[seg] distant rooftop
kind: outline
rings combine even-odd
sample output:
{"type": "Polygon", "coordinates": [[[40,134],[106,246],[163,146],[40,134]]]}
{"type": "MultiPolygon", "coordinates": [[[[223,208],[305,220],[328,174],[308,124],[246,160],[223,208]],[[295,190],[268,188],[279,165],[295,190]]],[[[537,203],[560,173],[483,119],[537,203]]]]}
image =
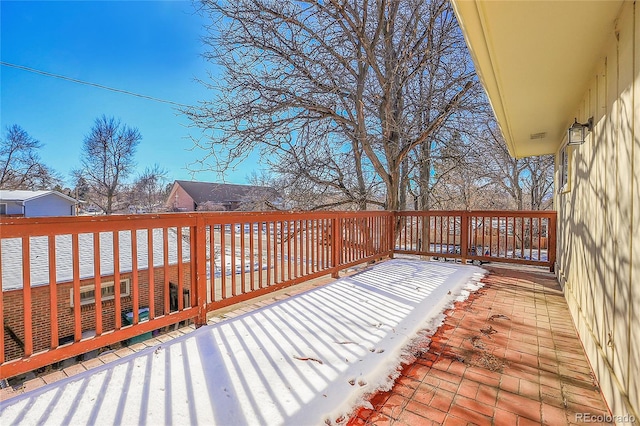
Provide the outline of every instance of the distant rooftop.
{"type": "Polygon", "coordinates": [[[0,201],[25,201],[41,197],[46,195],[53,194],[61,197],[70,201],[77,202],[74,198],[68,196],[57,191],[49,190],[39,190],[35,191],[29,190],[0,190],[0,201]]]}
{"type": "Polygon", "coordinates": [[[202,204],[209,201],[218,202],[241,201],[258,196],[262,197],[266,194],[270,194],[275,197],[279,196],[273,188],[265,186],[242,185],[236,184],[215,183],[192,181],[176,180],[175,183],[181,186],[197,204],[202,204]]]}

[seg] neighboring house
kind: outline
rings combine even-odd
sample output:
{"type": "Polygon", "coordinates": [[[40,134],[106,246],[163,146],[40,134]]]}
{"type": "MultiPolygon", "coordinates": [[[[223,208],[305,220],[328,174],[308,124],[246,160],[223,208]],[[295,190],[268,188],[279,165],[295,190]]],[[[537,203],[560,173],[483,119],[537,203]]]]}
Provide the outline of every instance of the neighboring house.
{"type": "Polygon", "coordinates": [[[4,215],[28,217],[61,216],[72,216],[76,215],[76,208],[78,201],[57,191],[52,191],[42,190],[38,191],[20,190],[0,190],[0,215],[4,215]]]}
{"type": "MultiPolygon", "coordinates": [[[[1,271],[2,287],[5,361],[23,356],[21,341],[24,335],[23,311],[22,242],[20,238],[1,239],[1,271]]],[[[118,236],[121,301],[121,312],[115,312],[114,295],[114,277],[113,232],[100,232],[100,270],[102,297],[103,327],[104,333],[115,328],[115,317],[132,310],[132,272],[131,231],[120,231],[118,236]]],[[[48,259],[48,237],[30,237],[30,269],[34,351],[49,349],[51,343],[49,270],[48,259]]],[[[59,235],[55,237],[58,328],[58,341],[62,344],[72,340],[74,333],[72,241],[71,235],[59,235]]],[[[177,250],[178,245],[177,230],[169,228],[167,235],[168,260],[166,269],[170,286],[170,306],[165,306],[166,288],[162,229],[154,229],[152,237],[153,280],[155,316],[163,315],[165,309],[176,310],[177,298],[176,286],[179,272],[177,250]]],[[[95,298],[94,243],[92,234],[78,234],[80,294],[82,332],[90,335],[95,329],[95,298]]],[[[147,230],[137,230],[137,263],[139,291],[139,307],[149,307],[149,258],[147,230]]],[[[183,290],[185,307],[190,302],[189,296],[191,277],[190,248],[188,233],[182,233],[182,246],[183,290]]]]}
{"type": "MultiPolygon", "coordinates": [[[[640,106],[640,11],[636,2],[619,0],[570,2],[452,0],[483,85],[487,92],[511,155],[518,158],[546,154],[556,154],[555,206],[558,215],[557,260],[555,270],[579,334],[600,387],[614,415],[640,418],[640,106]],[[568,145],[568,129],[574,122],[587,123],[592,119],[593,126],[585,126],[587,134],[585,142],[568,145]]],[[[571,374],[571,359],[549,359],[542,364],[558,368],[561,374],[571,374]]]]}
{"type": "Polygon", "coordinates": [[[166,207],[172,211],[196,211],[200,210],[211,211],[258,210],[271,210],[280,203],[278,194],[273,188],[260,186],[240,185],[176,180],[166,202],[166,207]]]}

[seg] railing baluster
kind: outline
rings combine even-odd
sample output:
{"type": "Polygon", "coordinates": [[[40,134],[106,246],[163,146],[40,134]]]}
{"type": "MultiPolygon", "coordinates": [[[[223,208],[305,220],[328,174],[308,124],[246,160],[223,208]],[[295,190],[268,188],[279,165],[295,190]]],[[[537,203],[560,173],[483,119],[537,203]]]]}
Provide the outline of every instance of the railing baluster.
{"type": "Polygon", "coordinates": [[[163,260],[164,296],[164,314],[167,315],[171,312],[170,302],[170,288],[169,255],[169,230],[167,227],[163,227],[162,232],[163,260]]]}
{"type": "Polygon", "coordinates": [[[483,256],[485,255],[485,246],[486,248],[485,241],[486,230],[485,226],[486,222],[486,217],[484,216],[483,215],[481,219],[482,221],[482,238],[481,236],[483,256]]]}
{"type": "Polygon", "coordinates": [[[301,277],[308,275],[308,271],[306,267],[308,259],[307,240],[306,236],[307,228],[307,222],[306,218],[305,220],[299,220],[298,223],[299,231],[298,235],[299,239],[299,257],[298,261],[299,275],[301,277]]]}
{"type": "Polygon", "coordinates": [[[316,236],[315,243],[316,241],[317,259],[317,270],[324,270],[324,252],[327,239],[325,231],[326,230],[325,226],[324,219],[319,219],[317,222],[316,236]]]}
{"type": "Polygon", "coordinates": [[[493,249],[493,216],[490,215],[488,218],[489,220],[489,253],[490,257],[495,253],[493,249]]]}
{"type": "Polygon", "coordinates": [[[240,250],[241,254],[240,259],[240,265],[241,289],[240,293],[242,294],[246,292],[246,239],[245,241],[246,236],[245,227],[246,223],[242,222],[239,226],[240,226],[240,250]]]}
{"type": "Polygon", "coordinates": [[[538,227],[538,239],[537,256],[537,260],[541,261],[542,259],[541,252],[542,232],[542,217],[538,217],[537,219],[538,227]]]}
{"type": "Polygon", "coordinates": [[[237,296],[237,267],[236,263],[237,255],[236,251],[235,222],[232,222],[230,228],[230,232],[231,268],[231,290],[232,296],[237,296]]]}
{"type": "Polygon", "coordinates": [[[22,269],[23,291],[23,302],[24,346],[24,356],[29,358],[33,353],[32,306],[31,284],[30,249],[30,237],[22,237],[22,269]]]}
{"type": "MultiPolygon", "coordinates": [[[[199,230],[200,226],[198,224],[202,218],[200,214],[196,220],[196,225],[187,228],[189,235],[189,257],[188,261],[189,269],[189,295],[190,307],[199,306],[197,305],[198,291],[198,268],[201,266],[198,264],[205,261],[199,259],[204,259],[204,256],[198,256],[196,253],[201,247],[206,250],[205,243],[203,236],[199,236],[199,230]]],[[[196,326],[202,326],[200,315],[196,319],[196,326]]]]}
{"type": "Polygon", "coordinates": [[[533,225],[533,219],[531,216],[529,219],[528,217],[529,229],[530,229],[529,234],[529,259],[533,260],[532,259],[533,241],[533,230],[534,232],[533,225]]]}
{"type": "Polygon", "coordinates": [[[258,228],[257,232],[258,246],[257,251],[258,249],[258,288],[263,288],[263,266],[264,268],[263,261],[263,240],[262,231],[264,222],[260,221],[262,222],[258,222],[258,228]]]}
{"type": "Polygon", "coordinates": [[[139,296],[140,298],[139,289],[138,264],[137,245],[137,230],[132,228],[131,233],[131,258],[132,272],[131,270],[132,278],[132,293],[133,315],[133,324],[139,324],[139,296]]]}
{"type": "Polygon", "coordinates": [[[511,229],[511,257],[514,257],[514,255],[516,251],[516,231],[515,233],[516,227],[516,218],[517,217],[513,216],[511,218],[512,222],[511,229]]]}
{"type": "Polygon", "coordinates": [[[343,229],[346,231],[347,235],[343,240],[342,244],[344,245],[345,242],[348,243],[348,247],[346,251],[347,251],[345,258],[340,262],[349,263],[355,258],[356,245],[354,238],[354,220],[351,218],[345,218],[343,221],[345,225],[343,229]]]}
{"type": "Polygon", "coordinates": [[[297,224],[298,226],[298,221],[294,220],[292,223],[293,229],[293,233],[291,238],[293,239],[293,254],[291,262],[292,262],[292,274],[294,274],[288,278],[290,279],[298,277],[298,265],[301,257],[298,248],[298,240],[299,238],[297,224]]]}
{"type": "Polygon", "coordinates": [[[280,278],[278,282],[280,283],[285,281],[285,275],[286,271],[285,264],[285,234],[286,236],[285,229],[285,221],[279,221],[279,231],[280,239],[279,237],[280,249],[280,278]]]}
{"type": "Polygon", "coordinates": [[[100,259],[100,234],[96,232],[92,234],[93,240],[93,246],[94,278],[94,303],[95,325],[95,332],[96,336],[102,335],[102,295],[100,259]]]}
{"type": "MultiPolygon", "coordinates": [[[[181,225],[176,228],[176,240],[177,272],[178,276],[177,278],[178,282],[177,291],[177,305],[178,311],[182,311],[184,308],[184,278],[183,255],[183,239],[182,235],[183,229],[181,225]]],[[[137,311],[137,307],[134,305],[134,316],[137,311]]],[[[137,301],[134,298],[134,303],[137,301]]]]}
{"type": "Polygon", "coordinates": [[[327,269],[331,261],[329,255],[330,246],[333,242],[333,237],[331,233],[333,230],[328,226],[332,226],[329,223],[329,219],[322,219],[323,223],[322,228],[323,239],[322,254],[322,269],[327,269]]]}
{"type": "Polygon", "coordinates": [[[497,251],[496,255],[499,257],[502,257],[501,245],[502,235],[502,218],[499,214],[496,218],[496,222],[497,230],[496,228],[497,246],[497,251]]]}
{"type": "Polygon", "coordinates": [[[421,247],[420,246],[421,237],[420,239],[420,224],[422,221],[422,217],[420,216],[416,216],[412,219],[414,220],[414,224],[413,235],[414,235],[412,243],[411,248],[416,251],[420,251],[421,247]]]}
{"type": "Polygon", "coordinates": [[[287,275],[286,280],[292,279],[292,257],[291,252],[292,246],[291,242],[292,238],[295,238],[295,234],[292,235],[291,231],[292,223],[291,221],[286,221],[286,230],[287,252],[287,275]]]}
{"type": "Polygon", "coordinates": [[[455,249],[456,245],[458,246],[460,250],[460,254],[463,255],[462,248],[463,244],[462,239],[461,230],[458,229],[458,221],[456,216],[454,216],[453,219],[453,236],[454,242],[453,240],[454,248],[454,253],[458,251],[455,249]],[[458,242],[455,242],[458,240],[458,236],[460,233],[460,237],[458,242]]]}
{"type": "Polygon", "coordinates": [[[154,256],[153,250],[154,248],[154,234],[152,228],[147,228],[147,265],[148,277],[148,293],[149,311],[148,316],[149,320],[153,320],[155,317],[155,291],[154,256]]]}
{"type": "Polygon", "coordinates": [[[402,217],[403,225],[401,228],[401,233],[403,233],[403,243],[401,243],[401,248],[405,250],[407,250],[407,245],[408,247],[407,240],[407,225],[408,219],[407,215],[402,217]]]}
{"type": "MultiPolygon", "coordinates": [[[[266,233],[267,255],[267,287],[271,285],[272,281],[272,268],[274,264],[272,257],[272,253],[273,253],[272,249],[271,236],[271,228],[272,222],[266,222],[266,233]]],[[[275,274],[274,279],[275,281],[275,274]]]]}
{"type": "Polygon", "coordinates": [[[525,255],[525,218],[521,216],[521,243],[520,254],[520,258],[524,259],[525,255]]]}
{"type": "MultiPolygon", "coordinates": [[[[49,278],[49,283],[50,335],[51,339],[50,344],[50,348],[53,349],[57,348],[59,344],[58,325],[57,287],[56,266],[56,255],[55,236],[50,235],[48,238],[48,256],[49,278]]],[[[2,346],[4,342],[2,333],[0,331],[0,363],[4,361],[4,356],[2,346]]],[[[0,293],[0,317],[4,318],[2,311],[2,296],[0,293]]],[[[0,290],[2,287],[1,282],[2,278],[0,272],[0,290]]]]}
{"type": "MultiPolygon", "coordinates": [[[[113,250],[114,282],[114,317],[115,329],[118,330],[122,328],[121,307],[121,303],[120,264],[119,231],[117,230],[112,231],[113,250]]],[[[167,299],[168,297],[168,289],[167,291],[167,299]]]]}
{"type": "Polygon", "coordinates": [[[251,291],[255,291],[255,271],[255,256],[254,251],[255,253],[254,232],[254,222],[249,222],[249,259],[250,269],[249,267],[250,273],[250,285],[251,291]]]}
{"type": "Polygon", "coordinates": [[[442,248],[444,241],[443,229],[444,223],[444,216],[439,216],[438,219],[439,219],[440,227],[440,234],[439,241],[440,249],[440,253],[443,253],[442,248]]]}
{"type": "Polygon", "coordinates": [[[279,281],[279,258],[280,248],[278,242],[278,221],[274,221],[272,231],[272,242],[273,248],[272,252],[273,262],[273,277],[272,282],[275,286],[279,281]]]}
{"type": "Polygon", "coordinates": [[[81,318],[80,293],[80,271],[79,260],[79,237],[77,233],[73,233],[71,236],[72,242],[72,258],[73,280],[73,299],[74,321],[74,341],[77,342],[81,340],[82,328],[81,318]]]}

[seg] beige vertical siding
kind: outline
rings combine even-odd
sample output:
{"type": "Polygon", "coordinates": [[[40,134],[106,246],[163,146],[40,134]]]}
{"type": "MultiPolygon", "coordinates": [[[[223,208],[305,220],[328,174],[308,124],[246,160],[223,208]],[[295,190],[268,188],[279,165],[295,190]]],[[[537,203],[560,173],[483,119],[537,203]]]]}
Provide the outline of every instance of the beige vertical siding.
{"type": "MultiPolygon", "coordinates": [[[[636,4],[628,3],[623,9],[612,29],[590,83],[575,114],[582,123],[592,116],[596,125],[584,145],[570,148],[569,189],[557,192],[555,200],[558,213],[558,277],[564,288],[573,318],[601,387],[614,415],[633,415],[640,422],[640,136],[636,130],[640,123],[640,20],[636,4]]],[[[557,169],[556,182],[561,174],[557,169]]]]}

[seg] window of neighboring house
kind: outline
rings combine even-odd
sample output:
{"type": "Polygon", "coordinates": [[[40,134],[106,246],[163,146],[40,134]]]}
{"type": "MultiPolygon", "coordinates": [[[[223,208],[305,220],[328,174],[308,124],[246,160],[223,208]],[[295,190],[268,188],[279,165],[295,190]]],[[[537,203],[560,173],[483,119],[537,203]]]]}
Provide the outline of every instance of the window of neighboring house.
{"type": "Polygon", "coordinates": [[[0,203],[0,215],[6,215],[7,213],[7,204],[5,203],[0,203]]]}
{"type": "MultiPolygon", "coordinates": [[[[81,306],[95,303],[95,285],[91,284],[80,288],[80,302],[81,306]]],[[[110,300],[114,299],[115,295],[115,287],[113,281],[101,282],[101,301],[110,300]]],[[[130,292],[130,278],[125,278],[120,280],[120,298],[129,296],[130,292]]],[[[74,297],[73,288],[70,291],[70,306],[74,307],[74,297]]]]}
{"type": "Polygon", "coordinates": [[[559,193],[565,192],[569,190],[569,148],[566,144],[562,149],[560,153],[560,163],[559,165],[560,169],[560,173],[559,180],[560,178],[559,187],[559,193]]]}

